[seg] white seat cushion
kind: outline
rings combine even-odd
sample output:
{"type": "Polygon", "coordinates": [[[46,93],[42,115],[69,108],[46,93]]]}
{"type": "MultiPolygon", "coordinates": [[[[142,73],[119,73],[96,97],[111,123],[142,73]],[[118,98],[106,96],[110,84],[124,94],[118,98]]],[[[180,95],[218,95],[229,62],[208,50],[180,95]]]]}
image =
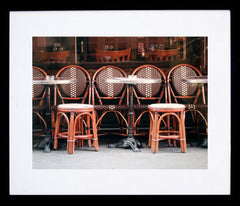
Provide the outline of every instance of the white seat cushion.
{"type": "Polygon", "coordinates": [[[153,109],[184,109],[185,107],[186,106],[182,104],[172,103],[155,103],[157,104],[152,104],[148,106],[148,108],[153,109]]]}
{"type": "Polygon", "coordinates": [[[93,108],[93,105],[87,104],[70,103],[65,103],[67,104],[62,104],[58,105],[58,109],[64,109],[62,110],[67,109],[65,110],[72,109],[89,109],[93,108]]]}

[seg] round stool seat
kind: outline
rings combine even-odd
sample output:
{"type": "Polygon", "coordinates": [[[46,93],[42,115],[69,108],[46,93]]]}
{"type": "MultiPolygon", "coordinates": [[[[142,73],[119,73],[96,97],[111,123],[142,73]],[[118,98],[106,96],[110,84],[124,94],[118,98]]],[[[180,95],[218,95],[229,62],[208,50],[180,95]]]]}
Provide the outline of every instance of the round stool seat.
{"type": "Polygon", "coordinates": [[[93,110],[94,106],[89,104],[85,104],[73,103],[69,103],[65,104],[62,104],[58,105],[58,111],[66,112],[73,111],[78,112],[76,111],[89,110],[93,110]]]}
{"type": "Polygon", "coordinates": [[[173,103],[155,103],[157,104],[152,104],[147,107],[151,110],[156,110],[156,111],[160,110],[165,112],[170,111],[168,112],[174,111],[172,112],[183,111],[185,110],[185,105],[181,104],[173,103]]]}

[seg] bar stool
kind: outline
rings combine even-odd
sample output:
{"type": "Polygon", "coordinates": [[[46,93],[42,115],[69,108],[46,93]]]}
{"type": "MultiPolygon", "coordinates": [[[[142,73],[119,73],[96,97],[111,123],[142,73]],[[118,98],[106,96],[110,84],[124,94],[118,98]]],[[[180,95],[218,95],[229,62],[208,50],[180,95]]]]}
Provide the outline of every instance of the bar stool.
{"type": "Polygon", "coordinates": [[[148,106],[150,117],[150,123],[149,142],[149,146],[151,146],[151,151],[154,153],[158,152],[159,141],[168,139],[169,140],[179,140],[182,153],[187,151],[186,145],[185,126],[184,120],[185,122],[185,107],[183,104],[167,103],[158,103],[156,104],[152,104],[148,106]],[[165,125],[167,129],[165,130],[161,129],[161,124],[165,124],[165,125]],[[172,119],[172,126],[170,129],[170,120],[172,119]],[[172,118],[170,119],[171,116],[172,118]]]}
{"type": "Polygon", "coordinates": [[[69,154],[70,154],[74,153],[75,145],[75,140],[79,140],[88,139],[93,140],[93,146],[97,152],[99,148],[98,143],[97,131],[96,122],[96,118],[94,109],[93,105],[88,104],[68,103],[66,104],[62,104],[58,105],[57,110],[57,114],[55,127],[54,148],[56,150],[58,146],[58,139],[62,138],[63,139],[67,139],[67,150],[69,154]],[[61,116],[62,118],[63,116],[67,123],[68,127],[68,131],[66,132],[59,132],[60,128],[60,124],[61,116]],[[92,128],[92,135],[91,132],[91,126],[92,128]]]}

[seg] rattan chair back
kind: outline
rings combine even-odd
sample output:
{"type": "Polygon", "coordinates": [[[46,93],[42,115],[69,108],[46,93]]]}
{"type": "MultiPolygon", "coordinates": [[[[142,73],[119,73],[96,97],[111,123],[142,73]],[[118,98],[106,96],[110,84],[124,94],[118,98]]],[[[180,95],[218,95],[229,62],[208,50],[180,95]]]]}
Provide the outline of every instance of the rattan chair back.
{"type": "MultiPolygon", "coordinates": [[[[45,96],[46,92],[45,94],[45,87],[44,85],[36,84],[32,84],[32,94],[33,100],[42,100],[45,96]]],[[[38,67],[34,66],[32,68],[32,76],[33,80],[35,78],[43,78],[47,76],[47,73],[42,69],[38,67]]]]}
{"type": "Polygon", "coordinates": [[[94,105],[99,104],[99,105],[110,104],[120,105],[122,102],[126,94],[126,85],[122,84],[123,83],[117,84],[109,83],[105,82],[106,79],[110,79],[116,77],[127,77],[127,75],[123,70],[118,67],[110,65],[106,66],[104,66],[98,69],[94,74],[92,78],[92,85],[93,90],[92,95],[93,103],[94,105]],[[115,100],[114,103],[111,101],[115,100]]]}
{"type": "Polygon", "coordinates": [[[198,84],[188,83],[184,81],[184,79],[197,76],[202,76],[201,72],[198,69],[191,65],[187,64],[179,64],[172,68],[169,72],[167,77],[168,89],[168,93],[169,101],[172,102],[179,103],[192,104],[196,104],[198,100],[201,91],[203,95],[205,95],[203,91],[203,86],[198,87],[200,86],[198,84]]]}
{"type": "Polygon", "coordinates": [[[64,67],[58,71],[60,72],[56,73],[56,77],[61,77],[65,78],[76,79],[76,83],[58,85],[56,88],[57,88],[57,92],[61,100],[61,103],[73,102],[74,101],[80,103],[90,103],[90,92],[91,78],[89,73],[83,67],[75,65],[71,65],[64,67]]]}
{"type": "Polygon", "coordinates": [[[134,95],[137,100],[137,104],[144,104],[144,100],[151,100],[153,104],[154,103],[160,103],[163,97],[164,102],[167,102],[167,94],[165,85],[166,81],[166,77],[163,71],[159,68],[153,65],[142,65],[134,70],[131,75],[137,75],[138,78],[160,79],[163,80],[159,83],[149,84],[139,84],[135,86],[134,91],[134,95]]]}

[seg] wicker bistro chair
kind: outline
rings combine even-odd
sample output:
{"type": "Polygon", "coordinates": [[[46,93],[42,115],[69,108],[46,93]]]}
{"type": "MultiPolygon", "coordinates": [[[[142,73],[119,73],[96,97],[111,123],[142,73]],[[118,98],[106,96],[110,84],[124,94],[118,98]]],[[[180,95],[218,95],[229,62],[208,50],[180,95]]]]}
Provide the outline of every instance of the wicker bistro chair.
{"type": "MultiPolygon", "coordinates": [[[[54,108],[55,112],[58,112],[58,108],[57,105],[59,101],[61,105],[62,104],[66,104],[70,103],[70,104],[74,103],[89,104],[91,95],[90,96],[91,90],[91,78],[88,72],[83,67],[76,65],[68,65],[70,66],[66,66],[59,70],[57,74],[56,73],[56,78],[62,78],[60,77],[68,78],[72,78],[76,79],[76,83],[69,84],[57,85],[55,88],[54,103],[55,107],[54,108]]],[[[89,114],[86,119],[83,120],[82,121],[80,117],[78,127],[76,127],[77,131],[81,129],[83,123],[85,124],[89,124],[90,118],[89,114]]],[[[83,146],[83,142],[84,138],[78,138],[80,139],[76,141],[79,147],[83,146]]],[[[64,136],[59,135],[59,138],[66,138],[68,137],[64,136]]],[[[91,140],[89,140],[87,145],[91,146],[91,140]]],[[[70,115],[69,112],[68,115],[70,115]]]]}
{"type": "MultiPolygon", "coordinates": [[[[32,106],[33,113],[37,115],[43,124],[45,130],[47,128],[47,124],[43,116],[44,110],[46,110],[46,106],[44,101],[46,96],[46,90],[44,85],[40,85],[34,84],[32,86],[32,92],[33,108],[32,106]]],[[[32,77],[35,78],[43,78],[47,76],[47,73],[39,67],[33,66],[32,69],[32,77]]]]}
{"type": "MultiPolygon", "coordinates": [[[[128,108],[128,105],[123,103],[126,103],[126,99],[125,97],[127,93],[127,88],[125,84],[120,84],[106,83],[104,79],[109,79],[115,77],[127,77],[127,75],[121,68],[114,66],[110,65],[108,66],[104,66],[98,69],[94,74],[92,78],[92,103],[94,107],[97,112],[97,125],[100,131],[100,126],[103,126],[103,119],[108,113],[112,114],[113,113],[116,118],[118,123],[117,126],[119,128],[122,135],[127,135],[128,132],[124,133],[124,122],[127,128],[128,127],[128,123],[125,117],[125,114],[128,108]]],[[[114,121],[110,121],[111,126],[110,129],[114,129],[112,127],[115,123],[114,119],[110,119],[114,121]]],[[[98,134],[103,134],[102,132],[98,134]]]]}
{"type": "Polygon", "coordinates": [[[97,49],[95,49],[96,56],[97,60],[97,62],[113,62],[118,61],[116,62],[125,61],[129,61],[130,58],[131,48],[128,48],[128,49],[116,51],[105,51],[97,49]]]}
{"type": "Polygon", "coordinates": [[[144,131],[141,133],[137,130],[139,130],[140,122],[145,113],[148,113],[148,105],[150,104],[163,102],[166,103],[167,101],[167,90],[165,85],[166,83],[166,77],[162,70],[159,68],[153,65],[142,65],[134,70],[131,75],[137,75],[138,78],[146,78],[157,79],[161,79],[162,81],[161,83],[147,84],[139,84],[135,86],[133,91],[135,99],[134,108],[134,116],[133,121],[134,135],[145,135],[144,131]]]}
{"type": "Polygon", "coordinates": [[[207,135],[208,131],[208,125],[207,118],[202,114],[204,110],[207,116],[207,107],[205,95],[204,87],[205,86],[196,84],[183,82],[185,81],[182,80],[188,77],[201,76],[202,76],[201,72],[198,69],[191,65],[187,64],[179,64],[172,68],[169,72],[167,77],[168,93],[169,102],[172,103],[179,103],[184,104],[186,108],[186,112],[190,112],[191,114],[194,126],[194,131],[197,131],[199,135],[199,123],[200,119],[203,120],[203,121],[206,126],[206,133],[202,133],[206,135],[207,135]]]}

